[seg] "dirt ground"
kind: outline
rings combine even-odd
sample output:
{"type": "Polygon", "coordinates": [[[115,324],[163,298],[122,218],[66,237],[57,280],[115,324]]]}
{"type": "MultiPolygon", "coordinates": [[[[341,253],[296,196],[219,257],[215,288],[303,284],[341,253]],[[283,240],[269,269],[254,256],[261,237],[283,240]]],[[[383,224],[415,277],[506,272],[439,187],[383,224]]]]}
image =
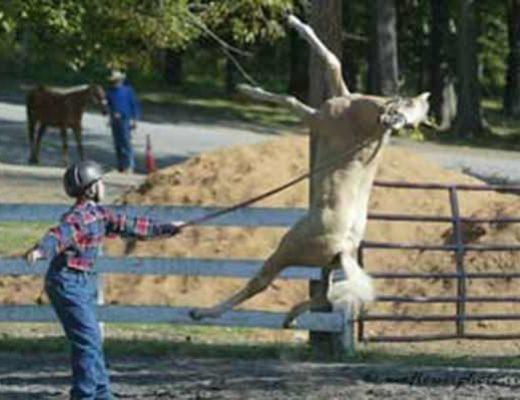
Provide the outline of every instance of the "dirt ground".
{"type": "MultiPolygon", "coordinates": [[[[110,367],[115,398],[141,400],[164,399],[195,400],[209,399],[248,400],[293,400],[310,399],[337,400],[341,399],[364,400],[378,399],[403,400],[447,399],[451,400],[496,399],[508,400],[519,399],[520,375],[514,371],[480,370],[444,370],[432,368],[413,369],[387,366],[380,367],[343,364],[301,363],[262,360],[196,359],[165,357],[130,357],[111,358],[110,367]]],[[[12,400],[39,400],[66,399],[68,387],[67,359],[63,356],[47,355],[38,357],[18,356],[10,354],[0,354],[0,398],[12,400]]]]}

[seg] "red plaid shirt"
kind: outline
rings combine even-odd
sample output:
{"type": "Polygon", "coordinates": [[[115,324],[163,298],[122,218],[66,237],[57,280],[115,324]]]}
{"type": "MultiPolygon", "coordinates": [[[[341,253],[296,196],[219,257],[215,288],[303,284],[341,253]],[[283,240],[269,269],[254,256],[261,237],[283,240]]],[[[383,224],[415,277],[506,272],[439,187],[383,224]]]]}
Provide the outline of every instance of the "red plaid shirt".
{"type": "Polygon", "coordinates": [[[50,229],[37,246],[47,259],[53,259],[59,255],[66,254],[66,267],[86,271],[91,270],[100,251],[103,240],[106,236],[136,237],[141,239],[174,234],[179,231],[170,223],[164,224],[142,217],[130,218],[123,214],[116,214],[104,207],[92,201],[87,201],[76,204],[62,216],[60,224],[50,229]]]}

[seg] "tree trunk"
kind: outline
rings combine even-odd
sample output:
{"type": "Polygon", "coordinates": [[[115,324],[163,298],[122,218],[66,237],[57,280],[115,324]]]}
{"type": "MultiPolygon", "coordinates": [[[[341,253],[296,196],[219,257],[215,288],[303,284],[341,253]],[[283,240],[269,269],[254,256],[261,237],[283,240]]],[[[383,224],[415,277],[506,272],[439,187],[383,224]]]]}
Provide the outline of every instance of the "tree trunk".
{"type": "Polygon", "coordinates": [[[475,8],[476,4],[476,0],[460,0],[460,6],[458,20],[458,40],[457,63],[458,97],[457,110],[456,133],[458,137],[466,138],[477,137],[481,135],[483,131],[482,117],[481,112],[478,73],[477,34],[476,12],[475,8]]]}
{"type": "MultiPolygon", "coordinates": [[[[317,34],[327,47],[341,60],[342,56],[342,0],[312,0],[311,15],[310,21],[313,28],[317,34]]],[[[331,96],[326,79],[326,75],[323,63],[316,55],[311,53],[310,58],[309,75],[310,79],[309,92],[309,102],[312,107],[319,107],[323,101],[331,96]]]]}
{"type": "Polygon", "coordinates": [[[398,78],[397,35],[396,26],[396,11],[395,0],[372,0],[371,41],[368,80],[368,89],[370,93],[388,96],[392,96],[397,94],[399,89],[398,78]]]}
{"type": "MultiPolygon", "coordinates": [[[[357,80],[359,72],[359,60],[354,56],[352,40],[344,39],[343,44],[342,60],[343,73],[346,83],[350,91],[354,93],[358,91],[358,82],[357,80]]],[[[356,22],[353,15],[353,3],[351,0],[343,1],[343,28],[347,33],[351,33],[356,22]]]]}
{"type": "Polygon", "coordinates": [[[180,52],[170,49],[166,49],[164,59],[164,75],[166,82],[174,86],[177,86],[181,84],[183,80],[183,62],[182,55],[180,52]]]}
{"type": "MultiPolygon", "coordinates": [[[[318,36],[329,50],[333,52],[339,60],[342,60],[342,0],[312,0],[310,24],[318,36]]],[[[312,107],[318,108],[323,102],[331,96],[329,86],[326,79],[326,75],[324,63],[312,52],[310,52],[309,73],[309,102],[312,107]]],[[[311,332],[310,339],[312,346],[315,351],[316,355],[329,355],[334,354],[335,348],[335,340],[333,335],[329,333],[311,332]]],[[[310,297],[320,293],[324,296],[328,290],[328,273],[323,271],[321,281],[310,281],[309,293],[310,297]]],[[[311,130],[310,135],[310,154],[316,154],[312,149],[316,148],[314,134],[311,130]]],[[[330,311],[333,307],[329,305],[323,307],[313,308],[313,311],[330,311]]],[[[311,156],[310,163],[310,169],[314,168],[315,164],[315,160],[311,156]]],[[[312,198],[313,188],[312,179],[310,181],[310,198],[312,198]]]]}
{"type": "Polygon", "coordinates": [[[432,22],[430,34],[431,53],[430,68],[430,84],[431,98],[430,102],[432,112],[439,126],[442,130],[446,130],[450,128],[456,116],[456,98],[454,86],[454,76],[449,60],[448,52],[449,36],[449,11],[446,3],[438,0],[430,0],[430,5],[432,17],[432,22]]]}
{"type": "Polygon", "coordinates": [[[227,95],[232,95],[235,91],[236,85],[236,81],[235,66],[229,57],[226,58],[225,67],[225,90],[227,95]]]}
{"type": "Polygon", "coordinates": [[[506,88],[505,86],[503,103],[504,111],[508,116],[520,117],[520,0],[508,0],[507,4],[508,24],[508,31],[509,53],[507,63],[506,88]]]}
{"type": "Polygon", "coordinates": [[[288,92],[294,96],[302,100],[308,98],[309,90],[309,63],[308,46],[299,37],[298,33],[292,30],[288,33],[290,46],[290,72],[288,88],[288,92]]]}

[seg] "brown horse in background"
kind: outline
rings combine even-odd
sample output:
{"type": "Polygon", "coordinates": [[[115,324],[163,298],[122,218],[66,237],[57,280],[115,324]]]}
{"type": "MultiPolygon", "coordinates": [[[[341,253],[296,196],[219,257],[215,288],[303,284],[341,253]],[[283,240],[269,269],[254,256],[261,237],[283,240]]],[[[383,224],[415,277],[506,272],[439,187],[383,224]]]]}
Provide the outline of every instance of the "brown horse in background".
{"type": "Polygon", "coordinates": [[[26,101],[28,125],[28,131],[30,151],[29,162],[34,164],[39,163],[39,156],[42,138],[47,127],[55,127],[60,129],[62,140],[62,158],[64,165],[68,164],[67,128],[71,128],[75,135],[79,157],[84,160],[84,153],[82,141],[82,117],[89,99],[93,100],[96,105],[100,106],[103,114],[107,114],[107,103],[104,90],[100,85],[83,85],[66,89],[62,89],[40,86],[32,90],[27,94],[26,101]],[[37,132],[35,141],[35,129],[37,132]]]}

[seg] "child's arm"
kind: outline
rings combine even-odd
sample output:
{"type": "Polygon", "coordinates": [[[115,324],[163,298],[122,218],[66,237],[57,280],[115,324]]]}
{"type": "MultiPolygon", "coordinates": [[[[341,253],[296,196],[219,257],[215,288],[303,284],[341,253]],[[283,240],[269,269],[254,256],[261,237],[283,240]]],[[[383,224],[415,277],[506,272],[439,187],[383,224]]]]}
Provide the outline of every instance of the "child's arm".
{"type": "Polygon", "coordinates": [[[107,234],[117,235],[123,237],[132,237],[140,239],[146,239],[164,236],[173,236],[179,233],[181,229],[179,227],[180,223],[176,222],[162,223],[143,217],[129,217],[124,214],[114,214],[108,211],[107,216],[107,234]]]}
{"type": "Polygon", "coordinates": [[[50,229],[36,245],[25,253],[25,257],[28,263],[32,264],[39,259],[46,258],[51,259],[58,254],[71,247],[75,247],[78,240],[81,240],[81,230],[80,221],[78,221],[74,218],[64,220],[57,226],[50,229]]]}

